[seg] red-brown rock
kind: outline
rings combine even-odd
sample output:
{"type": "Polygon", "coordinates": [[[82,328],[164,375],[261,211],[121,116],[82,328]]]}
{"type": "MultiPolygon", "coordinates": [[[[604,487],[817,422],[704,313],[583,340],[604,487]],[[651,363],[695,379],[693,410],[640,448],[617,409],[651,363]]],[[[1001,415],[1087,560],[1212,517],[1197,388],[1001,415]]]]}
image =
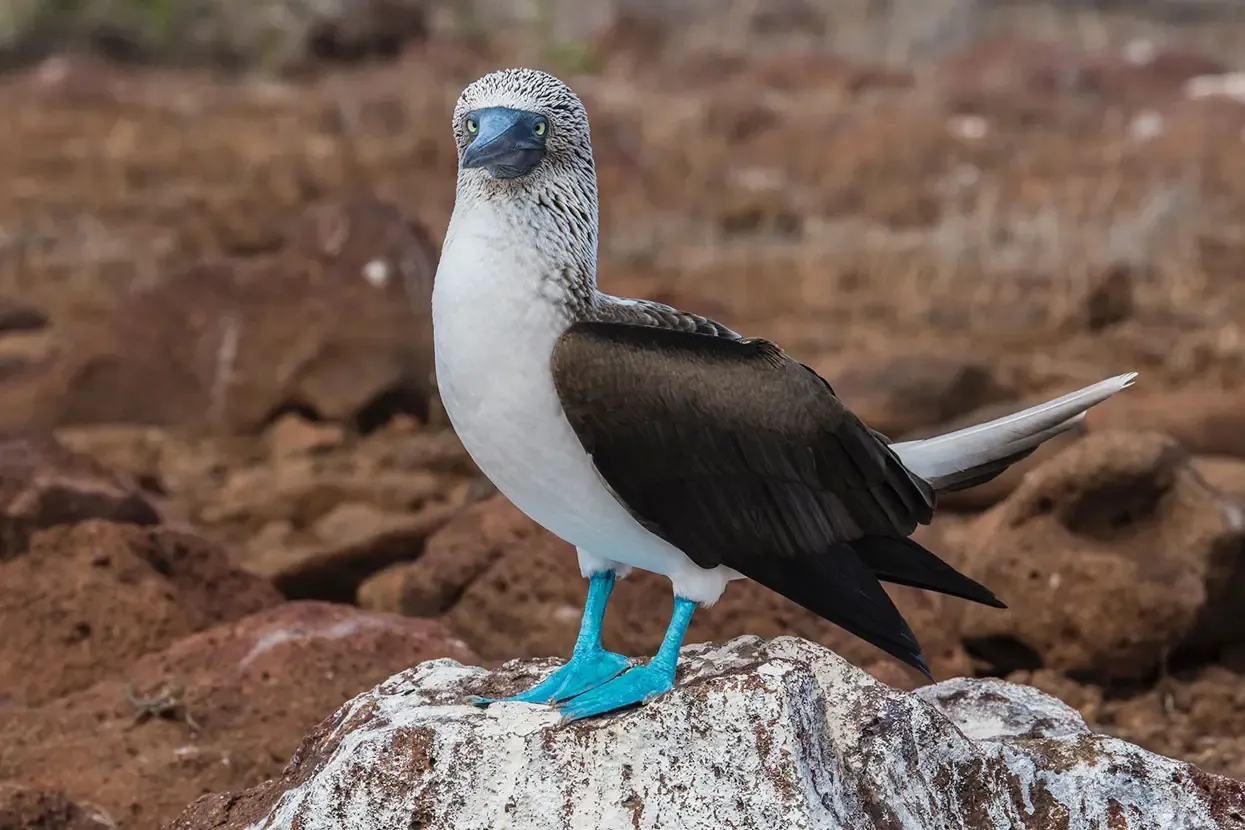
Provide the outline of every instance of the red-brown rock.
{"type": "Polygon", "coordinates": [[[1152,274],[1137,274],[1137,269],[1127,263],[1115,263],[1097,275],[1084,300],[1083,313],[1083,324],[1091,331],[1100,331],[1133,317],[1136,310],[1136,285],[1145,277],[1152,277],[1152,274]]]}
{"type": "Polygon", "coordinates": [[[116,825],[108,814],[98,808],[86,807],[71,800],[62,792],[38,790],[11,783],[0,782],[0,828],[7,830],[115,830],[116,825]]]}
{"type": "MultiPolygon", "coordinates": [[[[445,621],[487,661],[568,654],[577,632],[586,590],[573,549],[526,518],[501,496],[471,507],[430,539],[423,558],[382,572],[361,587],[361,602],[383,609],[416,615],[444,614],[445,621]]],[[[766,637],[790,633],[829,645],[859,665],[888,658],[878,650],[756,583],[742,581],[731,584],[716,606],[696,612],[686,642],[721,641],[746,633],[766,637]]],[[[651,573],[635,571],[617,585],[606,616],[604,635],[608,647],[639,657],[656,652],[673,606],[669,581],[651,573]]],[[[888,588],[917,632],[937,677],[967,672],[969,666],[944,613],[946,604],[960,601],[905,588],[888,588]]],[[[946,552],[938,525],[921,531],[924,542],[940,553],[946,552]]]]}
{"type": "Polygon", "coordinates": [[[471,664],[477,659],[438,622],[364,612],[349,607],[312,602],[293,602],[194,634],[137,661],[122,675],[38,708],[0,707],[0,776],[101,804],[126,830],[156,830],[202,793],[246,789],[278,775],[303,737],[343,702],[401,670],[432,658],[449,657],[471,664]]]}
{"type": "Polygon", "coordinates": [[[426,538],[457,514],[457,504],[433,503],[411,514],[391,513],[376,509],[365,503],[344,503],[326,513],[311,529],[318,542],[301,544],[261,535],[239,559],[246,570],[269,579],[288,598],[311,598],[348,602],[354,599],[361,582],[374,573],[397,562],[417,559],[423,551],[426,538]]]}
{"type": "Polygon", "coordinates": [[[905,352],[859,354],[847,353],[828,357],[814,366],[830,382],[838,396],[869,426],[896,440],[922,428],[942,424],[989,405],[1014,400],[1014,392],[999,381],[988,364],[975,359],[922,352],[905,352]]]}
{"type": "Polygon", "coordinates": [[[44,528],[96,518],[142,525],[158,524],[161,516],[144,494],[125,477],[106,468],[89,457],[69,450],[49,437],[23,434],[0,435],[0,561],[20,555],[26,551],[32,533],[44,528]]]}
{"type": "Polygon", "coordinates": [[[478,475],[458,440],[450,432],[423,429],[408,419],[396,418],[384,427],[362,436],[342,432],[336,425],[304,421],[292,415],[284,417],[259,441],[233,437],[193,440],[162,428],[87,427],[60,431],[78,447],[125,470],[162,491],[167,519],[193,527],[225,546],[234,565],[273,582],[287,597],[352,602],[361,581],[383,567],[419,557],[425,539],[472,499],[471,480],[478,475]]]}
{"type": "Polygon", "coordinates": [[[965,571],[991,587],[1010,608],[1004,612],[963,606],[963,633],[968,646],[993,672],[1046,667],[1103,682],[1143,679],[1153,673],[1167,654],[1188,650],[1206,654],[1245,640],[1245,618],[1238,613],[1245,565],[1245,529],[1240,509],[1202,481],[1177,443],[1154,433],[1094,432],[1032,472],[1011,496],[978,521],[963,559],[965,571]]]}
{"type": "Polygon", "coordinates": [[[27,331],[36,331],[48,326],[48,314],[42,309],[16,298],[8,297],[0,297],[0,332],[5,333],[27,331]]]}
{"type": "Polygon", "coordinates": [[[266,437],[271,455],[276,458],[321,453],[337,448],[345,442],[345,432],[339,424],[310,422],[294,413],[279,418],[268,431],[266,437]]]}
{"type": "Polygon", "coordinates": [[[842,56],[823,53],[809,52],[805,53],[786,53],[763,60],[755,69],[752,79],[765,88],[787,91],[816,91],[825,95],[829,90],[840,89],[853,93],[876,89],[900,89],[910,87],[914,80],[911,70],[904,67],[862,63],[842,56]]]}
{"type": "Polygon", "coordinates": [[[81,332],[68,350],[47,368],[32,420],[40,426],[114,422],[202,427],[229,432],[258,430],[282,408],[303,407],[329,420],[354,421],[368,429],[397,409],[425,413],[432,390],[430,298],[437,253],[428,235],[390,204],[375,199],[313,209],[296,227],[282,252],[256,262],[222,261],[202,264],[129,297],[100,323],[81,332]]]}
{"type": "Polygon", "coordinates": [[[312,528],[331,511],[346,503],[362,503],[391,514],[411,511],[444,498],[478,473],[455,436],[449,431],[402,434],[386,428],[330,454],[273,457],[247,464],[233,463],[224,480],[205,494],[196,512],[196,522],[226,531],[231,538],[249,538],[272,523],[288,522],[295,528],[312,528]]]}
{"type": "Polygon", "coordinates": [[[1223,62],[1192,52],[1169,48],[1137,39],[1121,50],[1092,54],[1072,48],[1010,36],[984,40],[942,62],[937,74],[953,110],[995,114],[1053,115],[1067,112],[1074,96],[1102,105],[1107,103],[1125,107],[1159,106],[1179,98],[1187,81],[1200,75],[1212,75],[1228,71],[1223,62]]]}
{"type": "Polygon", "coordinates": [[[467,587],[520,542],[542,532],[538,526],[503,497],[495,496],[465,509],[429,539],[423,554],[417,561],[384,570],[360,586],[359,601],[361,606],[415,616],[438,616],[447,612],[458,600],[467,587]]]}
{"type": "Polygon", "coordinates": [[[1195,470],[1211,486],[1227,495],[1245,503],[1245,458],[1206,455],[1195,457],[1192,462],[1195,470]]]}
{"type": "Polygon", "coordinates": [[[1061,46],[1012,36],[1002,36],[980,41],[941,62],[936,73],[951,111],[1027,119],[1048,119],[1060,111],[1061,98],[1088,90],[1090,79],[1087,58],[1061,46]]]}
{"type": "Polygon", "coordinates": [[[41,531],[32,537],[30,550],[21,557],[0,563],[0,697],[19,704],[37,705],[117,674],[135,659],[200,629],[249,614],[278,602],[281,597],[266,581],[231,568],[223,551],[195,536],[160,527],[147,528],[95,520],[41,531]]]}
{"type": "Polygon", "coordinates": [[[1162,432],[1176,439],[1190,452],[1209,455],[1224,455],[1245,458],[1245,387],[1231,391],[1209,388],[1186,388],[1116,396],[1089,411],[1085,423],[1089,430],[1118,429],[1141,430],[1162,432]]]}
{"type": "Polygon", "coordinates": [[[1113,102],[1133,106],[1156,105],[1182,97],[1187,82],[1196,77],[1206,75],[1218,75],[1231,70],[1227,64],[1203,54],[1162,45],[1139,38],[1127,44],[1123,49],[1105,53],[1096,57],[1087,68],[1088,82],[1097,94],[1113,102]]]}

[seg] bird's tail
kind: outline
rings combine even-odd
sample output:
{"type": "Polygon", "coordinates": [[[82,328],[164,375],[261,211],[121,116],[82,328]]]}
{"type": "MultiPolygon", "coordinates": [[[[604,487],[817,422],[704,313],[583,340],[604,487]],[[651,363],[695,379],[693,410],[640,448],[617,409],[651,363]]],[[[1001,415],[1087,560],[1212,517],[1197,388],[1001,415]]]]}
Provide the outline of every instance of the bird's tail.
{"type": "Polygon", "coordinates": [[[1132,372],[1116,376],[1014,414],[931,438],[891,444],[891,448],[909,470],[928,482],[938,493],[959,490],[989,481],[1014,463],[1029,455],[1044,441],[1077,425],[1084,417],[1088,409],[1131,385],[1137,373],[1132,372]]]}

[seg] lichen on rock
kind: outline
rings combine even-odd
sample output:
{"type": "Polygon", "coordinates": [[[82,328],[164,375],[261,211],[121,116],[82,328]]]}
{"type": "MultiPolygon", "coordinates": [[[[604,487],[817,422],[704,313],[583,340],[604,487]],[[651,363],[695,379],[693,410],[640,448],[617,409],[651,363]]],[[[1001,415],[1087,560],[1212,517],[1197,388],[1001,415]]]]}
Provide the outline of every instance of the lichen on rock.
{"type": "Polygon", "coordinates": [[[710,827],[771,828],[1112,828],[1179,830],[1245,827],[1245,785],[1090,731],[1075,710],[1034,689],[996,680],[956,679],[906,693],[887,686],[824,648],[802,639],[741,637],[727,643],[686,647],[677,689],[645,706],[587,721],[564,723],[552,708],[514,703],[478,709],[463,703],[466,695],[509,693],[552,668],[552,661],[512,661],[493,673],[442,658],[405,671],[349,702],[305,740],[280,779],[242,795],[204,797],[191,806],[172,828],[350,828],[373,830],[419,827],[452,830],[579,828],[661,830],[710,827]]]}

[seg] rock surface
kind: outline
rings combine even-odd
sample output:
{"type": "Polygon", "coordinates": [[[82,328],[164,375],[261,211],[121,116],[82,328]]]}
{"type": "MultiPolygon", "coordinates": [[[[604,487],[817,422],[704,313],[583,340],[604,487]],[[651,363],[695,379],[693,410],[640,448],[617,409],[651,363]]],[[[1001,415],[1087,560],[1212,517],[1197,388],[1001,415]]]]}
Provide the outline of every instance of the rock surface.
{"type": "Polygon", "coordinates": [[[1049,828],[1056,827],[1183,830],[1245,827],[1245,785],[1090,731],[1075,710],[1033,689],[994,680],[953,680],[906,693],[890,688],[818,646],[799,639],[743,637],[722,645],[689,646],[677,690],[638,709],[566,725],[549,708],[512,703],[481,710],[460,703],[463,695],[508,692],[550,669],[549,664],[511,663],[494,673],[441,659],[407,670],[348,703],[305,740],[281,778],[247,794],[206,796],[172,825],[175,830],[349,827],[370,830],[422,827],[455,830],[593,827],[602,830],[668,830],[711,827],[880,828],[1049,828]]]}
{"type": "MultiPolygon", "coordinates": [[[[969,357],[896,350],[873,354],[839,354],[820,362],[814,367],[832,382],[835,392],[866,424],[896,440],[907,437],[916,430],[950,421],[980,408],[1013,401],[1015,394],[998,380],[993,369],[987,362],[969,357]]],[[[1024,408],[1013,403],[1011,411],[1024,408]]]]}
{"type": "Polygon", "coordinates": [[[243,554],[247,570],[270,579],[289,598],[315,598],[346,602],[353,600],[362,579],[395,562],[418,558],[429,535],[452,517],[459,509],[453,504],[434,504],[414,514],[387,513],[362,502],[348,502],[334,508],[317,522],[311,530],[323,541],[314,545],[283,544],[267,550],[273,536],[286,536],[287,526],[277,525],[270,534],[261,533],[243,554]]]}
{"type": "Polygon", "coordinates": [[[35,533],[28,553],[0,564],[0,707],[4,701],[35,705],[87,686],[116,673],[143,654],[166,647],[179,638],[218,623],[242,617],[278,603],[281,597],[267,582],[231,567],[223,550],[193,535],[161,527],[146,528],[94,520],[35,533]]]}
{"type": "Polygon", "coordinates": [[[287,597],[351,601],[361,581],[383,567],[419,557],[425,540],[471,498],[471,482],[479,475],[453,433],[426,427],[413,418],[400,416],[366,435],[351,434],[337,425],[285,415],[260,436],[199,438],[162,429],[113,426],[58,429],[58,439],[160,492],[167,520],[191,526],[225,545],[235,566],[272,581],[287,597]]]}
{"type": "Polygon", "coordinates": [[[420,0],[258,0],[242,3],[215,0],[187,0],[167,5],[146,0],[88,0],[69,5],[41,0],[8,0],[9,8],[0,14],[0,64],[19,62],[68,46],[92,46],[115,56],[182,64],[221,64],[251,68],[297,69],[312,61],[351,61],[393,55],[408,41],[421,39],[426,32],[424,1],[420,0]]]}
{"type": "Polygon", "coordinates": [[[1197,457],[1192,461],[1196,470],[1208,484],[1231,498],[1245,503],[1245,458],[1209,455],[1197,457]]]}
{"type": "Polygon", "coordinates": [[[116,824],[108,814],[98,808],[87,807],[74,802],[63,793],[55,791],[44,791],[9,783],[0,782],[0,828],[7,830],[115,830],[116,824]]]}
{"type": "Polygon", "coordinates": [[[149,499],[130,480],[87,456],[70,450],[46,436],[14,434],[0,437],[0,561],[20,555],[28,548],[31,534],[40,529],[92,519],[147,525],[159,523],[160,515],[149,499]]]}
{"type": "MultiPolygon", "coordinates": [[[[1005,678],[1011,682],[1033,686],[1071,705],[1098,729],[1162,754],[1178,757],[1202,767],[1233,778],[1245,780],[1245,688],[1239,673],[1222,666],[1212,665],[1201,669],[1162,675],[1150,688],[1138,692],[1106,694],[1097,686],[1080,683],[1049,669],[1016,672],[1005,678]]],[[[1245,667],[1245,660],[1236,664],[1245,667]]]]}
{"type": "MultiPolygon", "coordinates": [[[[134,662],[117,676],[37,708],[0,707],[0,782],[9,777],[96,804],[126,829],[161,827],[201,793],[250,787],[277,776],[303,736],[345,701],[398,671],[436,657],[474,662],[475,655],[438,621],[407,619],[318,602],[291,602],[190,636],[134,662]]],[[[12,827],[3,822],[3,792],[0,787],[0,828],[12,827]]]]}
{"type": "Polygon", "coordinates": [[[256,431],[286,408],[308,409],[325,419],[352,422],[370,430],[396,410],[426,413],[432,390],[430,299],[437,252],[427,232],[387,201],[364,199],[312,208],[295,225],[281,250],[267,258],[206,261],[125,299],[112,313],[78,333],[67,349],[43,369],[29,422],[46,428],[78,423],[175,424],[224,432],[256,431]]]}
{"type": "Polygon", "coordinates": [[[1168,655],[1191,651],[1204,654],[1245,642],[1245,618],[1238,612],[1245,571],[1245,515],[1242,508],[1205,483],[1180,445],[1160,433],[1094,432],[1031,473],[1007,500],[979,519],[962,562],[967,573],[992,588],[1010,608],[990,614],[964,604],[963,633],[969,648],[995,672],[1048,667],[1101,682],[1140,680],[1154,673],[1168,655]]]}
{"type": "Polygon", "coordinates": [[[1230,391],[1196,387],[1178,390],[1158,391],[1132,396],[1119,396],[1090,411],[1085,422],[1091,430],[1121,429],[1157,431],[1175,438],[1191,453],[1245,457],[1245,388],[1230,391]]]}

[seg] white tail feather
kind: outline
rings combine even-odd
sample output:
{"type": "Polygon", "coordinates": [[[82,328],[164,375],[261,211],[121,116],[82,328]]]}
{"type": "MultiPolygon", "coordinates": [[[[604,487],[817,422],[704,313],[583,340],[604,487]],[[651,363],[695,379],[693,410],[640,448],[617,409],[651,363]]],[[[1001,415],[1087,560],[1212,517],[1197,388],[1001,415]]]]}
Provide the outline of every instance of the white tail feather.
{"type": "Polygon", "coordinates": [[[1073,427],[1083,419],[1088,409],[1131,385],[1138,373],[1132,372],[1116,376],[1014,414],[931,438],[893,444],[892,448],[907,468],[939,490],[1006,468],[1006,462],[1031,451],[1048,439],[1073,427]]]}

